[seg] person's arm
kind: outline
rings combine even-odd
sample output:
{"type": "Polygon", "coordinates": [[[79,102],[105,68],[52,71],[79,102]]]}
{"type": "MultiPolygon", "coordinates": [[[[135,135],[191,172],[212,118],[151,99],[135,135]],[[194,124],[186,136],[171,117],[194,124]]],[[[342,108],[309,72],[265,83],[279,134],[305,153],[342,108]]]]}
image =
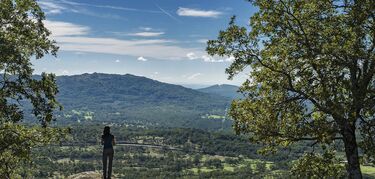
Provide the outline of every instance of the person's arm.
{"type": "Polygon", "coordinates": [[[112,139],[112,144],[113,146],[116,145],[115,139],[114,135],[112,139]]]}
{"type": "Polygon", "coordinates": [[[101,144],[104,145],[103,135],[101,138],[101,144]]]}

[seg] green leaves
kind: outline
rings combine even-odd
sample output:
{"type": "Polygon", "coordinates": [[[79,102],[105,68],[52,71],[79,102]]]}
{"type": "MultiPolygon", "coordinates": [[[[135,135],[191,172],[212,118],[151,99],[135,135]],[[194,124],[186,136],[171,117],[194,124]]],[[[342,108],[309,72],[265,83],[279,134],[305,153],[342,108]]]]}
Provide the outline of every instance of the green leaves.
{"type": "Polygon", "coordinates": [[[251,44],[251,40],[249,36],[246,28],[235,25],[235,17],[232,17],[231,21],[227,30],[225,31],[219,31],[219,35],[217,40],[209,40],[207,43],[207,49],[208,54],[212,55],[227,56],[232,56],[236,58],[236,61],[225,71],[229,74],[229,78],[231,78],[236,74],[244,69],[247,64],[251,63],[251,56],[256,57],[255,53],[257,53],[247,46],[252,45],[254,46],[258,43],[251,44]],[[248,47],[245,49],[242,47],[248,47]],[[250,56],[250,59],[246,58],[250,56]]]}
{"type": "Polygon", "coordinates": [[[340,161],[336,158],[335,157],[335,152],[331,150],[327,150],[322,154],[309,153],[305,153],[302,157],[294,162],[291,170],[292,174],[298,178],[340,178],[345,177],[345,168],[344,164],[340,164],[340,161]]]}
{"type": "Polygon", "coordinates": [[[33,148],[57,142],[67,137],[68,132],[69,129],[56,128],[48,127],[27,126],[20,124],[15,124],[11,122],[7,123],[0,124],[0,178],[15,178],[18,171],[20,167],[31,160],[30,155],[33,148]]]}
{"type": "Polygon", "coordinates": [[[42,58],[47,53],[55,55],[58,48],[53,40],[48,39],[50,33],[44,26],[42,22],[44,15],[37,3],[33,0],[14,1],[10,0],[5,0],[0,2],[0,24],[5,28],[0,28],[0,52],[0,70],[2,74],[0,78],[1,85],[0,96],[5,113],[1,114],[0,118],[7,121],[12,121],[16,122],[22,119],[23,114],[16,104],[10,104],[14,101],[30,100],[34,107],[34,114],[40,118],[42,124],[45,125],[52,120],[51,114],[54,108],[59,107],[54,97],[58,91],[55,82],[54,75],[50,74],[42,74],[42,80],[32,79],[32,75],[33,69],[31,68],[30,57],[42,58]]]}
{"type": "Polygon", "coordinates": [[[66,131],[48,127],[48,125],[53,119],[53,112],[56,108],[61,107],[57,102],[55,98],[58,91],[53,74],[47,74],[43,73],[41,79],[34,79],[32,75],[33,71],[30,58],[40,59],[46,54],[56,55],[58,48],[53,40],[49,39],[50,32],[43,26],[44,14],[35,0],[1,0],[0,5],[0,103],[0,178],[14,178],[21,164],[29,161],[31,148],[42,145],[48,144],[53,141],[58,141],[66,131]],[[34,107],[32,112],[39,120],[42,127],[37,127],[25,126],[18,123],[22,121],[24,115],[30,115],[23,111],[23,105],[27,105],[28,101],[34,107]]]}
{"type": "MultiPolygon", "coordinates": [[[[248,98],[234,101],[230,113],[235,122],[234,127],[237,133],[246,133],[251,135],[252,141],[262,143],[266,145],[264,152],[272,152],[279,146],[287,146],[299,140],[308,140],[317,143],[330,144],[335,140],[340,140],[349,134],[355,139],[355,130],[359,127],[366,144],[362,144],[366,154],[371,155],[367,152],[374,143],[373,132],[375,89],[374,81],[375,65],[375,29],[374,22],[375,2],[366,0],[362,1],[322,1],[318,0],[302,1],[282,0],[278,1],[262,0],[253,0],[253,4],[259,7],[259,11],[250,18],[250,27],[241,27],[235,24],[232,18],[227,29],[220,32],[217,40],[210,40],[207,45],[207,52],[211,55],[232,56],[236,59],[226,71],[230,78],[249,68],[249,79],[243,83],[241,90],[248,98]]],[[[353,145],[352,155],[358,155],[356,142],[346,145],[346,147],[353,145]]],[[[359,170],[358,160],[353,162],[348,160],[349,164],[358,168],[347,170],[352,171],[359,170]]]]}

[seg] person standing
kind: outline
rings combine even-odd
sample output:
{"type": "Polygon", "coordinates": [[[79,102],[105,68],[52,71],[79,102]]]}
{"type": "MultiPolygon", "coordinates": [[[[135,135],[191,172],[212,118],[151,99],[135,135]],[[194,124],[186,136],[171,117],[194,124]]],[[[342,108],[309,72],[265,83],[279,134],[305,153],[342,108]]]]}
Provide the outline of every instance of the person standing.
{"type": "Polygon", "coordinates": [[[103,163],[103,178],[106,179],[111,179],[112,171],[112,164],[113,160],[114,152],[113,146],[115,145],[115,140],[114,136],[110,133],[110,128],[111,127],[107,126],[105,127],[104,128],[101,143],[103,146],[103,159],[102,157],[103,163]],[[107,164],[108,162],[108,166],[107,164]]]}

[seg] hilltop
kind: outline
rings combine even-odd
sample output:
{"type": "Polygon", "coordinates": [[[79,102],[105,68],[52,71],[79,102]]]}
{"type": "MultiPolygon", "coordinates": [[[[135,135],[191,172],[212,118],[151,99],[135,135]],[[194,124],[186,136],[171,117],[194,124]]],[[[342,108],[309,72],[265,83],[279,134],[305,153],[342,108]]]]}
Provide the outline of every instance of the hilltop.
{"type": "Polygon", "coordinates": [[[57,82],[59,89],[58,100],[64,107],[63,113],[59,113],[59,118],[65,119],[58,121],[69,122],[81,122],[86,121],[109,122],[127,122],[152,125],[180,126],[199,125],[201,116],[208,114],[224,115],[225,108],[229,107],[230,98],[218,95],[205,93],[178,85],[170,84],[161,82],[144,77],[128,74],[124,75],[110,74],[95,73],[91,74],[87,74],[68,76],[57,76],[57,82]]]}
{"type": "Polygon", "coordinates": [[[238,99],[242,97],[241,93],[237,92],[239,88],[238,86],[225,84],[220,84],[222,85],[216,84],[218,85],[215,85],[204,88],[197,89],[198,91],[211,94],[219,95],[225,97],[227,97],[233,99],[238,99]]]}

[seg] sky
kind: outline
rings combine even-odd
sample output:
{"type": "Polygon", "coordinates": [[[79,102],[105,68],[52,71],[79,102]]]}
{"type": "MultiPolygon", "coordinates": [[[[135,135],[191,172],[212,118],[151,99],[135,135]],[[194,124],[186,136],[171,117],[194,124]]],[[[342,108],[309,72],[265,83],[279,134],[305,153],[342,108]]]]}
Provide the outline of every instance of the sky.
{"type": "Polygon", "coordinates": [[[232,80],[227,80],[228,75],[224,71],[233,62],[233,57],[210,57],[205,51],[207,40],[216,38],[220,30],[225,30],[232,15],[236,15],[238,24],[246,26],[251,16],[256,10],[250,3],[244,0],[38,0],[39,4],[46,14],[45,26],[52,32],[51,38],[56,40],[60,48],[57,57],[47,55],[42,59],[32,61],[36,74],[43,72],[50,72],[59,75],[73,75],[87,73],[131,74],[150,78],[167,83],[180,84],[193,87],[206,86],[216,84],[230,84],[239,85],[248,77],[246,72],[240,74],[232,80]]]}

